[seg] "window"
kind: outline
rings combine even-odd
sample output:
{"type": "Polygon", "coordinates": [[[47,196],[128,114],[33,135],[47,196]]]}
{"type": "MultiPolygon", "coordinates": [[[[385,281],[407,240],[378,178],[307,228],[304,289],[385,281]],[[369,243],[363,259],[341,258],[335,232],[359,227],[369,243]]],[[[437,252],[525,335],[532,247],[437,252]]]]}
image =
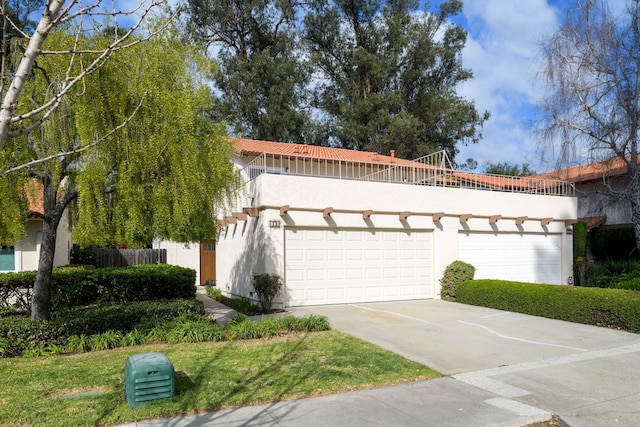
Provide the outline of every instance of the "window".
{"type": "Polygon", "coordinates": [[[2,246],[0,249],[0,271],[15,271],[15,251],[14,247],[10,247],[2,246]]]}

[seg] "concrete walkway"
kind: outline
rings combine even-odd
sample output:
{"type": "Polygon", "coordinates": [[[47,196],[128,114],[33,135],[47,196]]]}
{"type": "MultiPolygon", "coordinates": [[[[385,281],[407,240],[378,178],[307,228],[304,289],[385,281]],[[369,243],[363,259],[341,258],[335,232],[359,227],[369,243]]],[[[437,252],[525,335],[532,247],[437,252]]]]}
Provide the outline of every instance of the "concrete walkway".
{"type": "Polygon", "coordinates": [[[223,325],[229,321],[235,316],[239,314],[237,311],[207,296],[206,293],[205,287],[201,286],[198,286],[196,296],[197,299],[203,302],[206,314],[208,315],[219,324],[223,325]]]}
{"type": "MultiPolygon", "coordinates": [[[[555,413],[571,427],[640,426],[640,335],[601,328],[434,300],[417,301],[296,308],[286,313],[300,316],[315,314],[327,316],[333,327],[425,364],[451,377],[375,389],[167,419],[144,421],[126,426],[166,426],[185,427],[208,426],[255,426],[260,425],[298,427],[333,426],[452,426],[519,427],[538,421],[548,420],[555,413]]],[[[214,307],[213,315],[223,315],[214,307]]]]}

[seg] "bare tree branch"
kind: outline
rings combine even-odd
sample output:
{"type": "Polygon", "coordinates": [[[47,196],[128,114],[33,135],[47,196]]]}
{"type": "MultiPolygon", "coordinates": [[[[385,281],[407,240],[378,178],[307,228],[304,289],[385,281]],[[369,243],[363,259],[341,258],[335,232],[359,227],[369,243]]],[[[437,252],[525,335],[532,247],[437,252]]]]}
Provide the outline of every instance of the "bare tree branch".
{"type": "MultiPolygon", "coordinates": [[[[95,0],[87,5],[83,5],[81,0],[48,0],[36,29],[28,38],[29,42],[15,72],[10,78],[10,83],[5,91],[2,85],[2,102],[0,106],[0,151],[8,139],[28,134],[36,129],[49,119],[60,103],[76,85],[83,84],[84,79],[97,70],[117,51],[130,48],[154,37],[163,31],[177,15],[181,7],[179,4],[171,18],[158,28],[134,38],[137,33],[148,20],[151,12],[163,4],[161,0],[139,0],[137,5],[128,10],[117,10],[107,11],[102,8],[102,0],[95,0]],[[36,107],[19,115],[14,114],[26,81],[32,70],[39,55],[69,55],[69,63],[65,79],[56,93],[36,107]],[[82,23],[86,19],[93,21],[112,18],[117,24],[117,17],[136,15],[136,21],[121,35],[115,29],[113,41],[103,49],[80,49],[78,42],[83,35],[99,31],[99,27],[89,28],[82,23]],[[75,29],[75,43],[69,50],[43,50],[42,47],[49,33],[55,28],[72,24],[76,19],[78,25],[75,29]],[[71,72],[84,54],[98,55],[84,66],[80,66],[80,72],[71,72]],[[25,120],[29,123],[21,129],[11,132],[11,127],[25,120]]],[[[7,25],[16,26],[8,18],[8,12],[3,4],[4,23],[3,28],[3,43],[7,41],[8,33],[7,25]]],[[[3,54],[2,73],[3,85],[7,76],[7,56],[3,54]]],[[[2,52],[6,52],[5,44],[2,52]]]]}

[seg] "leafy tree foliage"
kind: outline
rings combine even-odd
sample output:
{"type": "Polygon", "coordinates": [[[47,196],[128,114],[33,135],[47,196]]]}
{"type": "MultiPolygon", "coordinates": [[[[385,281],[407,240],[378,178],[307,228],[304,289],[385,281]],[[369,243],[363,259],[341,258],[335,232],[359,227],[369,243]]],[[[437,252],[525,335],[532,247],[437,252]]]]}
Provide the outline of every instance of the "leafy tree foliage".
{"type": "MultiPolygon", "coordinates": [[[[626,165],[629,183],[622,191],[616,191],[609,187],[612,196],[629,202],[635,231],[636,246],[640,251],[640,169],[638,162],[640,134],[640,1],[628,1],[625,16],[614,16],[602,0],[580,0],[567,14],[563,24],[543,45],[542,71],[550,90],[548,95],[541,105],[544,116],[540,123],[545,141],[550,143],[546,151],[568,162],[587,153],[590,160],[617,158],[626,165]]],[[[608,184],[609,172],[603,172],[604,183],[608,184]]]]}
{"type": "Polygon", "coordinates": [[[521,165],[515,164],[511,164],[507,162],[503,162],[495,163],[487,162],[484,166],[484,172],[488,174],[504,175],[511,176],[528,176],[536,174],[536,172],[530,168],[529,164],[525,163],[521,165]]]}
{"type": "MultiPolygon", "coordinates": [[[[128,4],[132,9],[118,8],[112,3],[111,10],[103,1],[51,0],[44,2],[36,0],[5,0],[0,5],[0,12],[3,23],[0,63],[0,92],[2,96],[0,107],[0,150],[4,149],[6,140],[31,133],[49,119],[76,85],[81,85],[85,78],[106,63],[114,51],[130,48],[132,44],[140,43],[140,39],[130,42],[134,33],[147,23],[151,12],[160,8],[161,3],[155,0],[140,0],[137,5],[128,4]],[[50,92],[51,97],[42,100],[41,104],[28,111],[17,109],[21,104],[26,84],[32,76],[33,70],[39,68],[39,58],[49,55],[59,56],[66,59],[68,68],[65,78],[58,83],[58,90],[50,92]],[[88,57],[81,58],[85,53],[81,47],[81,40],[100,33],[106,21],[117,24],[119,18],[133,18],[133,22],[126,31],[110,33],[110,42],[97,51],[90,62],[84,62],[88,57]],[[66,48],[60,51],[48,51],[44,48],[46,39],[54,30],[60,30],[76,36],[76,41],[72,41],[66,48]],[[38,22],[30,20],[40,14],[38,22]]],[[[146,32],[146,38],[152,38],[156,32],[146,32]]],[[[163,26],[159,26],[156,31],[162,31],[163,26]]]]}
{"type": "MultiPolygon", "coordinates": [[[[0,218],[0,241],[12,244],[23,234],[27,215],[28,198],[43,194],[44,212],[31,212],[43,219],[43,233],[38,272],[33,292],[32,320],[49,318],[50,288],[57,227],[66,208],[70,208],[74,224],[74,240],[81,245],[92,243],[104,245],[122,243],[137,247],[150,245],[153,238],[168,238],[180,241],[212,240],[215,236],[214,212],[236,188],[238,182],[229,159],[233,148],[220,126],[213,123],[203,107],[211,104],[212,95],[201,74],[208,66],[200,51],[179,41],[174,31],[166,31],[163,36],[130,49],[115,52],[109,61],[75,88],[73,96],[65,98],[36,132],[6,140],[10,149],[0,151],[0,170],[10,169],[12,165],[26,165],[0,178],[0,197],[3,201],[3,214],[0,218]],[[3,215],[6,207],[16,216],[3,215]]],[[[17,108],[29,111],[56,93],[68,73],[74,73],[65,57],[53,55],[42,58],[24,90],[30,96],[17,108]]],[[[50,33],[45,49],[58,50],[75,45],[85,53],[83,59],[89,61],[109,43],[108,37],[99,36],[80,40],[62,30],[50,33]]]]}
{"type": "Polygon", "coordinates": [[[197,39],[210,45],[217,54],[219,70],[214,80],[219,91],[219,99],[216,105],[217,118],[224,119],[232,126],[235,134],[252,138],[288,142],[302,142],[309,138],[310,117],[303,107],[304,90],[310,76],[307,64],[301,59],[295,27],[296,23],[296,13],[301,2],[297,0],[188,0],[189,27],[197,39]]]}
{"type": "Polygon", "coordinates": [[[473,74],[461,65],[461,53],[466,40],[466,31],[447,20],[461,10],[462,2],[458,0],[444,1],[437,12],[433,13],[418,10],[419,2],[415,0],[312,0],[305,18],[305,38],[308,43],[313,62],[322,77],[317,88],[317,106],[330,117],[332,136],[339,145],[347,148],[385,152],[395,149],[400,157],[415,158],[443,148],[453,161],[457,152],[456,143],[476,143],[480,137],[479,128],[488,117],[488,112],[480,116],[472,103],[455,93],[457,85],[471,78],[473,74]]]}

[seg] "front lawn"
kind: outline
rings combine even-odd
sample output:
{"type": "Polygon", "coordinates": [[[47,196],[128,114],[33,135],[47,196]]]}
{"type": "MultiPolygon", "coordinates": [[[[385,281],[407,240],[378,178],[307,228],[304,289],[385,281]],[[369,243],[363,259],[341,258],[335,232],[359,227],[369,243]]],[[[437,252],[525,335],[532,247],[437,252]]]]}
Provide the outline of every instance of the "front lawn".
{"type": "Polygon", "coordinates": [[[139,420],[230,408],[381,386],[436,377],[440,374],[424,366],[337,331],[300,333],[262,340],[185,344],[159,344],[64,356],[0,359],[0,425],[76,426],[113,425],[139,420]],[[177,395],[172,398],[153,401],[136,408],[129,407],[124,400],[124,364],[129,355],[160,350],[166,354],[176,370],[177,395]]]}

